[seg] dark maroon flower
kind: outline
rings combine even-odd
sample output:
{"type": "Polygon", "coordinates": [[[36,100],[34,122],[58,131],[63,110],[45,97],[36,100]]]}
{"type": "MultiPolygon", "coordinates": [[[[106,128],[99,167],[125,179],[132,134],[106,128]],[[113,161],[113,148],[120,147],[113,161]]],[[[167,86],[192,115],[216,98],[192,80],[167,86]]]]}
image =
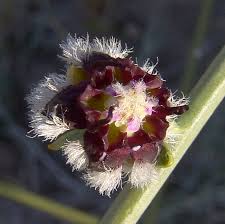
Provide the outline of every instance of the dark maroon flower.
{"type": "Polygon", "coordinates": [[[31,99],[30,103],[34,119],[32,126],[37,134],[51,140],[68,130],[76,130],[82,136],[74,135],[74,141],[65,144],[63,149],[69,163],[77,170],[86,169],[85,178],[90,185],[99,189],[100,193],[110,194],[120,184],[122,173],[130,174],[128,179],[133,186],[145,186],[151,179],[153,171],[161,150],[162,142],[171,137],[167,132],[172,120],[183,113],[188,109],[186,98],[176,100],[158,73],[154,71],[154,67],[147,64],[140,68],[132,59],[127,57],[129,50],[122,50],[120,42],[112,38],[108,41],[104,39],[95,39],[90,44],[89,39],[68,37],[67,41],[61,45],[67,65],[67,73],[65,78],[47,78],[46,82],[40,84],[33,93],[33,96],[43,101],[39,110],[31,99]],[[45,93],[51,93],[51,96],[44,98],[45,93]],[[140,177],[142,171],[146,173],[140,177]],[[47,133],[48,127],[52,130],[47,133]],[[39,93],[38,98],[34,95],[39,93]]]}

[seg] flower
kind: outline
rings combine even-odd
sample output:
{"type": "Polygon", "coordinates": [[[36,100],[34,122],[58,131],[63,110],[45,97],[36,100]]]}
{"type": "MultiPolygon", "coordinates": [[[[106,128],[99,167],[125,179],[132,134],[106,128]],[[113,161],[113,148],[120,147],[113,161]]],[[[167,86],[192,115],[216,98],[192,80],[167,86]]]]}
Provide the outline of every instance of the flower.
{"type": "Polygon", "coordinates": [[[122,49],[121,42],[112,37],[108,40],[95,38],[92,42],[88,36],[84,38],[73,37],[68,35],[67,40],[60,45],[63,51],[62,57],[66,64],[67,71],[65,75],[51,74],[35,88],[27,98],[30,108],[30,121],[31,131],[47,140],[54,141],[65,137],[64,145],[60,145],[67,160],[67,163],[71,165],[73,170],[78,170],[84,172],[83,176],[89,186],[99,189],[99,193],[109,195],[122,184],[123,177],[134,187],[144,187],[156,179],[160,161],[172,156],[171,152],[165,151],[162,146],[163,141],[175,142],[179,133],[168,132],[172,127],[177,116],[185,112],[188,108],[188,99],[184,97],[178,100],[165,85],[165,82],[155,70],[154,66],[147,61],[141,68],[127,56],[132,51],[128,48],[122,49]]]}

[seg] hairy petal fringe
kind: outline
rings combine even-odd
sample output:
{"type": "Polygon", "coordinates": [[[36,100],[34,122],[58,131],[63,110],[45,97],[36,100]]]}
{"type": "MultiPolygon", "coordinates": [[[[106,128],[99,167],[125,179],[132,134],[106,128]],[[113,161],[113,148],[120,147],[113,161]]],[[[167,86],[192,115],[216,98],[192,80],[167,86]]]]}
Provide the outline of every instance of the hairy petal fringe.
{"type": "Polygon", "coordinates": [[[60,91],[63,90],[61,89],[67,85],[68,85],[65,75],[55,74],[57,73],[52,73],[47,76],[42,80],[40,82],[34,89],[32,89],[31,93],[25,98],[28,103],[29,107],[30,108],[32,112],[37,112],[43,110],[45,106],[53,97],[56,94],[60,91]]]}
{"type": "Polygon", "coordinates": [[[33,133],[35,138],[36,136],[40,137],[43,137],[45,141],[49,140],[51,141],[57,138],[58,136],[66,131],[68,131],[70,128],[64,121],[58,117],[53,115],[51,119],[49,119],[45,116],[40,113],[35,113],[37,114],[30,115],[30,121],[29,126],[33,129],[29,132],[27,133],[33,133]]]}
{"type": "Polygon", "coordinates": [[[56,94],[60,91],[66,86],[68,85],[66,79],[64,75],[55,74],[51,74],[44,78],[31,92],[26,98],[30,109],[29,117],[30,121],[30,127],[33,129],[28,133],[34,133],[34,136],[44,137],[44,140],[53,140],[61,134],[70,129],[68,125],[64,121],[64,120],[58,117],[53,114],[51,118],[45,116],[41,113],[45,106],[54,96],[56,94]]]}
{"type": "Polygon", "coordinates": [[[86,174],[84,174],[84,178],[86,182],[89,186],[99,190],[99,193],[102,195],[106,195],[110,197],[110,194],[120,186],[122,185],[122,166],[116,169],[106,169],[106,170],[101,172],[97,171],[88,170],[86,174]]]}
{"type": "Polygon", "coordinates": [[[157,57],[157,61],[154,65],[153,61],[152,63],[149,58],[145,61],[145,62],[141,67],[141,69],[150,74],[157,75],[158,75],[158,73],[155,69],[156,65],[157,67],[158,62],[158,58],[157,57]]]}
{"type": "Polygon", "coordinates": [[[175,106],[173,107],[179,106],[188,105],[190,101],[190,98],[189,97],[185,97],[185,96],[181,91],[182,96],[180,97],[179,97],[174,94],[176,94],[176,90],[175,92],[171,94],[170,98],[168,100],[170,106],[175,106]]]}
{"type": "MultiPolygon", "coordinates": [[[[179,141],[183,134],[179,128],[176,122],[176,119],[180,116],[178,115],[173,114],[166,117],[166,119],[170,124],[167,130],[166,136],[164,140],[165,143],[171,144],[172,148],[176,148],[175,147],[179,141]]],[[[181,93],[182,95],[181,97],[177,97],[175,94],[176,92],[172,93],[168,100],[168,102],[169,106],[174,107],[186,105],[188,105],[190,101],[190,98],[186,97],[185,97],[183,93],[181,93]]]]}
{"type": "Polygon", "coordinates": [[[92,53],[96,52],[103,53],[115,58],[119,57],[121,58],[125,58],[132,50],[126,47],[123,49],[120,41],[112,37],[108,40],[104,38],[98,39],[100,38],[96,38],[91,42],[90,42],[88,34],[86,37],[77,37],[76,35],[73,37],[69,34],[66,41],[61,44],[60,45],[63,51],[63,57],[62,57],[67,63],[76,65],[77,66],[82,66],[84,60],[86,60],[92,53]]]}
{"type": "Polygon", "coordinates": [[[63,153],[66,157],[67,159],[67,164],[70,164],[72,168],[73,172],[75,170],[80,170],[80,171],[85,169],[88,165],[89,160],[87,155],[84,149],[82,143],[81,145],[80,141],[72,141],[65,144],[62,149],[63,149],[63,153]]]}
{"type": "Polygon", "coordinates": [[[62,47],[63,53],[63,59],[67,61],[67,63],[77,65],[77,66],[82,65],[82,60],[86,59],[90,52],[91,52],[91,48],[88,34],[87,37],[79,37],[79,39],[76,35],[73,37],[69,34],[67,37],[66,41],[62,42],[62,44],[60,44],[61,49],[62,47]]]}
{"type": "Polygon", "coordinates": [[[158,177],[157,171],[154,164],[149,163],[145,162],[134,162],[131,172],[129,176],[128,182],[130,182],[133,187],[139,188],[139,187],[143,188],[151,182],[157,181],[157,175],[158,177]]]}
{"type": "Polygon", "coordinates": [[[96,38],[93,40],[92,47],[92,52],[100,52],[108,55],[114,58],[124,58],[129,55],[128,54],[132,52],[132,49],[128,49],[126,45],[124,49],[123,50],[121,43],[122,42],[116,39],[117,38],[112,37],[108,40],[103,37],[104,38],[98,39],[100,38],[96,38]]]}

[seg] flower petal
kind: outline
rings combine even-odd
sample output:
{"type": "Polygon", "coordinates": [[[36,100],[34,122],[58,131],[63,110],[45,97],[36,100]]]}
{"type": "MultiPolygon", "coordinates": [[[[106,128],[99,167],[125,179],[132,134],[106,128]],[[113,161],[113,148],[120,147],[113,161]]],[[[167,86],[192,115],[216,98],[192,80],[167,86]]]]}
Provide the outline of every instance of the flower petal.
{"type": "Polygon", "coordinates": [[[116,148],[119,148],[124,145],[123,144],[124,138],[125,140],[126,133],[122,132],[120,128],[116,126],[115,127],[115,123],[111,123],[108,127],[108,131],[106,136],[104,137],[104,141],[108,152],[116,148]]]}
{"type": "Polygon", "coordinates": [[[113,72],[114,78],[116,81],[125,85],[129,83],[132,79],[132,76],[130,71],[128,70],[123,70],[119,67],[115,67],[113,72]]]}
{"type": "Polygon", "coordinates": [[[152,143],[146,143],[141,146],[140,149],[136,150],[131,153],[132,154],[132,158],[136,161],[141,162],[146,162],[153,163],[156,159],[159,153],[159,148],[158,144],[152,143]]]}
{"type": "Polygon", "coordinates": [[[70,65],[67,70],[67,77],[69,81],[70,84],[75,85],[76,85],[83,81],[88,81],[86,80],[90,79],[87,72],[82,68],[74,66],[75,65],[70,65]]]}
{"type": "Polygon", "coordinates": [[[92,87],[99,89],[101,89],[106,87],[110,85],[113,81],[113,67],[108,66],[102,71],[93,71],[92,75],[91,82],[92,87]]]}
{"type": "Polygon", "coordinates": [[[123,165],[124,161],[129,157],[130,153],[130,148],[128,147],[122,147],[124,148],[119,148],[115,149],[110,152],[107,153],[107,156],[104,162],[104,164],[111,168],[115,168],[114,169],[119,167],[123,165]]]}
{"type": "Polygon", "coordinates": [[[151,115],[153,116],[146,116],[142,126],[144,131],[148,134],[151,139],[154,140],[159,141],[164,139],[166,135],[166,131],[169,126],[169,122],[168,122],[164,119],[160,119],[159,117],[155,116],[151,115]]]}
{"type": "Polygon", "coordinates": [[[140,146],[138,145],[142,146],[142,145],[150,142],[151,140],[148,135],[145,131],[140,129],[140,130],[134,133],[130,136],[127,139],[127,144],[132,148],[136,146],[140,146]]]}
{"type": "Polygon", "coordinates": [[[152,89],[160,88],[163,84],[163,80],[161,79],[159,75],[151,75],[147,74],[144,78],[143,80],[145,83],[147,87],[147,88],[152,89]]]}
{"type": "Polygon", "coordinates": [[[64,89],[52,98],[46,105],[44,111],[43,109],[43,114],[47,117],[52,116],[50,115],[56,111],[56,115],[61,118],[64,117],[65,120],[73,125],[74,127],[79,128],[85,128],[86,126],[86,121],[85,114],[83,111],[79,101],[80,94],[83,92],[86,87],[86,83],[81,83],[80,85],[74,86],[69,86],[64,89]]]}
{"type": "Polygon", "coordinates": [[[105,133],[96,133],[98,132],[92,133],[93,132],[86,131],[84,135],[84,146],[87,153],[89,157],[90,161],[90,163],[94,162],[98,162],[101,160],[99,160],[103,154],[103,153],[105,150],[105,144],[102,138],[103,135],[105,135],[105,133]]]}
{"type": "Polygon", "coordinates": [[[135,132],[139,130],[140,129],[141,121],[137,118],[133,118],[135,119],[130,120],[127,125],[127,132],[135,132]]]}
{"type": "Polygon", "coordinates": [[[115,58],[109,56],[109,55],[99,52],[94,52],[85,60],[83,65],[84,69],[90,73],[93,73],[95,71],[101,71],[105,70],[106,66],[115,66],[119,63],[115,60],[115,58]]]}
{"type": "Polygon", "coordinates": [[[88,85],[87,87],[80,97],[80,100],[84,107],[88,109],[100,111],[103,111],[109,108],[110,104],[109,103],[111,99],[112,101],[112,96],[105,92],[101,90],[91,87],[91,85],[88,85]]]}
{"type": "Polygon", "coordinates": [[[180,115],[187,111],[188,109],[188,105],[179,106],[175,107],[170,107],[159,105],[161,106],[158,106],[154,107],[154,111],[153,112],[154,116],[156,116],[160,118],[164,119],[167,117],[165,116],[174,115],[172,114],[176,115],[180,115]]]}
{"type": "Polygon", "coordinates": [[[149,95],[157,98],[158,100],[159,105],[167,105],[167,101],[171,95],[171,91],[168,89],[164,87],[160,87],[162,88],[147,89],[147,91],[149,95]]]}

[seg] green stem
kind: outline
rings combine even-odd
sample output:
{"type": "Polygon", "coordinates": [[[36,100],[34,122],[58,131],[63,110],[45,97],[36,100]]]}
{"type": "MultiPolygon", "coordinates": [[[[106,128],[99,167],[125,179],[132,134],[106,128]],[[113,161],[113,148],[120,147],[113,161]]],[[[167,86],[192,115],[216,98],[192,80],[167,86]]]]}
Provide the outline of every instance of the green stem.
{"type": "MultiPolygon", "coordinates": [[[[181,87],[182,91],[187,93],[190,89],[196,77],[198,62],[196,55],[196,48],[197,50],[201,46],[204,41],[212,12],[213,6],[213,0],[203,0],[201,3],[201,9],[200,14],[198,17],[197,23],[193,37],[191,50],[189,52],[185,68],[184,76],[182,76],[181,87]]],[[[156,196],[154,200],[145,212],[144,216],[143,217],[143,224],[156,223],[157,221],[157,217],[160,211],[161,198],[163,198],[164,191],[161,192],[161,193],[156,196]]],[[[166,186],[164,184],[164,190],[166,186]]]]}
{"type": "MultiPolygon", "coordinates": [[[[184,76],[182,76],[181,87],[182,91],[187,93],[190,89],[196,77],[198,62],[196,55],[196,48],[197,50],[201,46],[204,41],[212,12],[213,6],[213,0],[203,0],[201,3],[201,9],[200,14],[198,17],[197,23],[193,37],[191,50],[189,51],[185,68],[184,76]]],[[[164,191],[163,193],[163,190],[160,194],[159,193],[146,211],[143,218],[143,224],[156,223],[157,217],[160,211],[161,197],[163,198],[164,191]]],[[[164,188],[166,187],[164,184],[164,188]]]]}
{"type": "Polygon", "coordinates": [[[205,36],[206,35],[209,22],[213,7],[213,0],[202,0],[201,9],[200,15],[199,15],[196,26],[192,42],[192,45],[190,50],[188,54],[187,64],[186,64],[184,72],[184,76],[182,76],[181,85],[182,90],[184,93],[188,93],[190,89],[191,88],[196,75],[197,70],[198,58],[198,52],[197,52],[200,48],[204,40],[205,36]]]}
{"type": "Polygon", "coordinates": [[[33,208],[47,213],[53,216],[67,221],[72,223],[81,224],[95,224],[99,221],[98,220],[95,216],[90,215],[76,209],[71,208],[61,204],[54,201],[27,191],[13,184],[2,181],[0,181],[0,196],[4,197],[33,208]]]}
{"type": "Polygon", "coordinates": [[[142,224],[149,224],[158,223],[158,220],[162,203],[163,201],[163,196],[165,192],[164,193],[166,185],[166,183],[161,189],[153,200],[151,204],[148,207],[142,217],[142,224]]]}
{"type": "Polygon", "coordinates": [[[179,118],[178,123],[183,134],[183,135],[176,147],[176,154],[173,165],[165,169],[161,169],[159,173],[158,181],[152,182],[149,186],[144,189],[131,189],[129,185],[126,185],[123,190],[116,199],[113,204],[103,218],[100,224],[133,224],[137,222],[145,210],[154,198],[162,186],[176,166],[183,156],[209,118],[225,96],[225,47],[224,47],[205,73],[191,93],[191,97],[190,110],[185,114],[179,118]]]}

